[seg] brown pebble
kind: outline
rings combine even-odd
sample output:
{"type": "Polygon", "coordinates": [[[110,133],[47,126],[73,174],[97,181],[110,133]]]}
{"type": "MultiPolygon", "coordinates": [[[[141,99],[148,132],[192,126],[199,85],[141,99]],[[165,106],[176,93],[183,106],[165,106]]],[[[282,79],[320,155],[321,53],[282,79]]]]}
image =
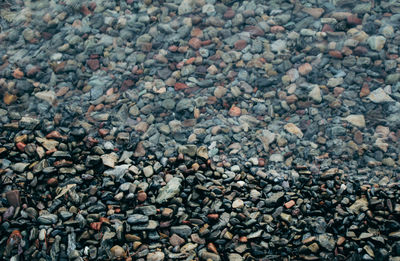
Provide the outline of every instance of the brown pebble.
{"type": "Polygon", "coordinates": [[[229,8],[224,14],[224,18],[226,19],[230,19],[234,17],[235,15],[235,11],[233,9],[229,8]]]}
{"type": "Polygon", "coordinates": [[[347,19],[347,23],[351,25],[361,25],[362,23],[362,19],[358,18],[357,15],[353,15],[355,14],[348,16],[347,19]]]}
{"type": "Polygon", "coordinates": [[[334,58],[341,59],[343,58],[343,56],[341,52],[337,50],[331,50],[330,52],[329,50],[329,55],[334,58]]]}
{"type": "Polygon", "coordinates": [[[301,75],[305,75],[309,74],[312,70],[312,68],[311,64],[307,63],[300,65],[298,69],[298,70],[301,75]]]}
{"type": "Polygon", "coordinates": [[[24,75],[24,73],[18,68],[16,69],[15,69],[13,73],[13,77],[17,79],[21,79],[24,75]]]}
{"type": "Polygon", "coordinates": [[[236,41],[234,45],[234,48],[237,50],[242,50],[247,46],[247,42],[245,40],[241,39],[237,41],[236,41]]]}
{"type": "Polygon", "coordinates": [[[146,192],[142,191],[139,191],[137,195],[137,197],[138,201],[142,202],[146,201],[147,197],[147,196],[146,192]]]}
{"type": "Polygon", "coordinates": [[[213,243],[209,243],[207,246],[207,249],[214,253],[218,255],[218,252],[214,244],[213,243]]]}
{"type": "Polygon", "coordinates": [[[188,43],[191,48],[192,46],[192,48],[197,50],[198,49],[201,47],[201,40],[197,38],[191,38],[188,43]]]}
{"type": "Polygon", "coordinates": [[[354,134],[354,141],[359,145],[361,145],[363,142],[363,135],[361,131],[357,130],[354,134]]]}
{"type": "Polygon", "coordinates": [[[6,197],[9,204],[15,207],[19,207],[21,203],[20,195],[20,191],[18,190],[13,190],[6,192],[6,197]]]}
{"type": "Polygon", "coordinates": [[[58,181],[57,178],[53,178],[55,177],[51,178],[47,180],[47,184],[50,186],[57,186],[58,185],[58,181]]]}
{"type": "Polygon", "coordinates": [[[370,94],[370,90],[367,83],[363,83],[363,85],[361,89],[360,94],[359,93],[360,98],[368,96],[370,94]]]}

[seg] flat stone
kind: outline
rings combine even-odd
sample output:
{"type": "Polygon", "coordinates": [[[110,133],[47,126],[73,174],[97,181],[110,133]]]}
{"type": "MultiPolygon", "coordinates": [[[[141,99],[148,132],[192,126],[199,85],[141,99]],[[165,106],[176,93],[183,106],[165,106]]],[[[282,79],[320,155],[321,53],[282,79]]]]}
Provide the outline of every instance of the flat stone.
{"type": "Polygon", "coordinates": [[[304,75],[303,76],[308,74],[312,71],[312,67],[311,64],[307,63],[306,63],[304,64],[303,64],[298,67],[298,73],[299,71],[300,75],[304,75]]]}
{"type": "Polygon", "coordinates": [[[35,93],[35,97],[37,98],[45,101],[52,105],[53,105],[57,98],[55,92],[53,91],[43,91],[35,93]]]}
{"type": "Polygon", "coordinates": [[[278,153],[274,154],[272,154],[269,159],[272,162],[283,162],[284,159],[282,154],[278,153]]]}
{"type": "Polygon", "coordinates": [[[391,102],[395,101],[381,88],[378,88],[370,93],[367,98],[371,100],[372,102],[377,103],[391,102]]]}
{"type": "Polygon", "coordinates": [[[131,230],[136,231],[143,231],[155,230],[159,225],[159,223],[158,222],[153,220],[149,220],[148,224],[140,225],[136,224],[131,226],[131,230]]]}
{"type": "Polygon", "coordinates": [[[162,252],[160,251],[156,251],[158,252],[149,253],[146,258],[146,261],[161,261],[165,259],[165,254],[162,252]]]}
{"type": "Polygon", "coordinates": [[[324,248],[329,251],[333,251],[333,250],[335,247],[335,243],[336,243],[332,235],[328,234],[322,234],[318,236],[317,239],[320,245],[324,248]]]}
{"type": "Polygon", "coordinates": [[[104,165],[110,167],[110,168],[114,168],[115,166],[115,164],[118,160],[118,155],[114,153],[109,153],[111,154],[105,154],[101,156],[102,161],[104,165]]]}
{"type": "Polygon", "coordinates": [[[355,126],[360,128],[364,128],[366,125],[365,120],[363,115],[350,115],[342,119],[344,120],[355,126]]]}
{"type": "Polygon", "coordinates": [[[130,224],[147,223],[149,221],[149,217],[145,215],[137,214],[133,214],[128,217],[127,222],[130,224]]]}
{"type": "Polygon", "coordinates": [[[38,217],[38,222],[44,225],[47,225],[56,224],[58,220],[58,216],[54,214],[45,214],[38,217]]]}

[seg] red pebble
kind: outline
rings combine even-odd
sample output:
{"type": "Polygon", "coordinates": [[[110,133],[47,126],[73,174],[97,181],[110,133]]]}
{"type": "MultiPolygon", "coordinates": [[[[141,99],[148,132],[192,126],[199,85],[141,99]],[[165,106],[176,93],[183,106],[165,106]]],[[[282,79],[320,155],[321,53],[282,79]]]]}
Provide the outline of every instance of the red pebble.
{"type": "Polygon", "coordinates": [[[16,145],[16,146],[20,151],[24,151],[24,150],[26,146],[27,145],[21,142],[18,142],[16,145]]]}
{"type": "Polygon", "coordinates": [[[358,18],[357,15],[351,15],[347,17],[347,23],[351,25],[361,25],[362,23],[362,19],[358,18]]]}
{"type": "Polygon", "coordinates": [[[91,229],[99,231],[101,228],[102,222],[92,222],[91,224],[90,222],[90,227],[91,229]]]}
{"type": "Polygon", "coordinates": [[[247,42],[245,40],[241,39],[241,40],[236,41],[234,45],[235,49],[238,50],[242,50],[247,46],[247,42]]]}
{"type": "Polygon", "coordinates": [[[336,50],[331,50],[330,52],[329,50],[329,55],[332,57],[339,59],[342,59],[343,57],[342,53],[340,51],[336,50]]]}
{"type": "Polygon", "coordinates": [[[100,65],[99,60],[95,59],[89,59],[88,61],[87,59],[87,64],[92,71],[94,71],[100,68],[100,65]]]}
{"type": "Polygon", "coordinates": [[[272,26],[270,29],[271,34],[272,33],[277,33],[286,31],[285,30],[285,28],[281,26],[277,25],[274,25],[276,26],[272,26]]]}
{"type": "Polygon", "coordinates": [[[65,138],[57,131],[54,131],[50,132],[50,133],[46,135],[46,138],[50,139],[53,138],[58,139],[65,138]]]}
{"type": "Polygon", "coordinates": [[[217,214],[208,214],[207,217],[212,220],[217,220],[219,217],[219,215],[217,214]]]}
{"type": "Polygon", "coordinates": [[[184,83],[175,83],[174,88],[177,92],[178,91],[183,90],[188,88],[188,86],[184,83]]]}
{"type": "Polygon", "coordinates": [[[47,180],[47,184],[50,186],[57,186],[58,182],[57,178],[53,178],[55,177],[51,178],[47,180]]]}
{"type": "Polygon", "coordinates": [[[198,49],[201,47],[201,40],[197,38],[191,38],[188,43],[191,48],[192,46],[192,48],[197,50],[198,49]]]}
{"type": "Polygon", "coordinates": [[[322,29],[322,32],[334,32],[333,28],[328,24],[325,24],[322,29]]]}
{"type": "Polygon", "coordinates": [[[137,197],[138,201],[142,202],[146,201],[147,197],[147,196],[146,192],[142,191],[139,191],[137,195],[137,197]]]}

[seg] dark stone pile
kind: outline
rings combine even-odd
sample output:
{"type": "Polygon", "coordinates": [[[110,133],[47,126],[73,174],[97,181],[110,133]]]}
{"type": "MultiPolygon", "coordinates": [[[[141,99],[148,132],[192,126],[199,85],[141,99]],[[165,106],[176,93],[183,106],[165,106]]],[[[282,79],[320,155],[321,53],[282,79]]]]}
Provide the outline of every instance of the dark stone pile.
{"type": "Polygon", "coordinates": [[[234,260],[400,260],[400,129],[400,4],[396,1],[314,1],[147,0],[107,1],[9,1],[0,2],[0,253],[4,260],[234,260]]]}

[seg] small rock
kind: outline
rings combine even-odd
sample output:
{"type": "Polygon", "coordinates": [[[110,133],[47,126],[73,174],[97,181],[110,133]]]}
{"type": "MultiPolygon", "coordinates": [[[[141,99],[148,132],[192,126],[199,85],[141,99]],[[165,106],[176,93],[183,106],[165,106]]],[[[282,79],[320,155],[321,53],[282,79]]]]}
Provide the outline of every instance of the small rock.
{"type": "Polygon", "coordinates": [[[180,191],[181,184],[182,180],[180,178],[174,177],[168,182],[166,186],[162,187],[159,191],[156,201],[159,204],[161,204],[167,201],[177,195],[180,191]]]}
{"type": "Polygon", "coordinates": [[[154,173],[153,167],[151,166],[147,166],[143,168],[143,173],[145,176],[146,177],[151,177],[154,173]]]}
{"type": "Polygon", "coordinates": [[[187,239],[192,233],[192,229],[187,225],[182,225],[178,226],[172,226],[171,228],[171,232],[172,234],[176,234],[180,236],[185,239],[187,239]]]}
{"type": "Polygon", "coordinates": [[[39,224],[40,223],[44,225],[47,225],[56,224],[58,220],[58,216],[54,214],[45,214],[38,217],[39,224]]]}
{"type": "Polygon", "coordinates": [[[120,246],[117,245],[113,246],[110,250],[111,258],[115,260],[119,260],[123,258],[126,258],[126,254],[125,250],[120,246]]]}
{"type": "Polygon", "coordinates": [[[304,64],[303,64],[298,67],[298,73],[299,71],[300,75],[304,75],[303,76],[308,74],[312,71],[312,67],[311,64],[307,63],[306,63],[304,64]]]}
{"type": "Polygon", "coordinates": [[[241,199],[237,198],[232,204],[232,208],[236,209],[238,208],[242,208],[244,207],[244,203],[241,199]]]}
{"type": "Polygon", "coordinates": [[[315,85],[313,89],[310,91],[309,96],[310,97],[315,101],[319,103],[322,101],[321,91],[318,85],[315,85]]]}
{"type": "Polygon", "coordinates": [[[378,88],[369,94],[367,98],[369,98],[372,102],[377,103],[391,102],[395,101],[381,88],[378,88]]]}
{"type": "Polygon", "coordinates": [[[370,36],[367,41],[367,42],[372,50],[374,50],[378,51],[382,50],[386,42],[386,38],[382,36],[377,36],[373,35],[375,36],[370,36]]]}
{"type": "Polygon", "coordinates": [[[164,260],[165,256],[166,255],[162,252],[160,251],[156,251],[158,252],[150,253],[148,254],[146,258],[146,261],[160,261],[164,260]]]}
{"type": "Polygon", "coordinates": [[[53,105],[57,98],[56,99],[56,95],[54,91],[40,91],[42,92],[37,92],[35,95],[36,98],[46,101],[50,104],[53,105]]]}
{"type": "Polygon", "coordinates": [[[363,115],[350,115],[342,119],[344,120],[355,126],[360,128],[364,128],[366,125],[365,120],[363,115]]]}
{"type": "Polygon", "coordinates": [[[289,123],[284,126],[284,129],[290,133],[295,135],[300,138],[304,137],[302,132],[297,126],[292,123],[289,123]]]}

